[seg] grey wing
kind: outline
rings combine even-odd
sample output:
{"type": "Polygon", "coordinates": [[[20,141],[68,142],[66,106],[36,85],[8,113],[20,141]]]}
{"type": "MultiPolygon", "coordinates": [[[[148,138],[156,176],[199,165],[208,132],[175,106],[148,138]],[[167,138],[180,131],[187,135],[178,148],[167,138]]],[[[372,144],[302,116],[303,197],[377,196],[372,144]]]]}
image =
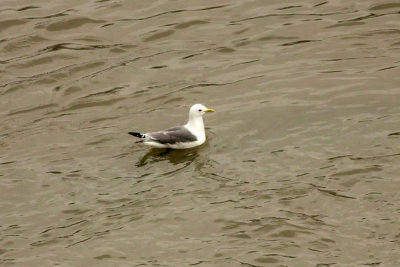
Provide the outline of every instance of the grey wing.
{"type": "Polygon", "coordinates": [[[173,127],[168,129],[164,131],[148,133],[147,135],[150,139],[158,142],[162,144],[173,144],[183,142],[190,142],[197,141],[197,140],[196,136],[191,133],[186,127],[182,126],[176,126],[178,127],[173,127]]]}

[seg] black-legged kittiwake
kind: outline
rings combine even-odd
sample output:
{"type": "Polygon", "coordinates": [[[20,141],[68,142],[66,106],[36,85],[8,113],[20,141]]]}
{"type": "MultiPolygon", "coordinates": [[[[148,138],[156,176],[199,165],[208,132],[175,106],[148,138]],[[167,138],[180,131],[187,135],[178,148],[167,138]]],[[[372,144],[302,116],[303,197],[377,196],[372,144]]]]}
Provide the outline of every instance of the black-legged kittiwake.
{"type": "Polygon", "coordinates": [[[182,126],[178,126],[167,129],[163,131],[146,133],[143,134],[138,132],[129,132],[129,134],[142,139],[136,143],[142,143],[151,146],[161,148],[166,148],[183,149],[195,147],[200,145],[204,143],[206,139],[203,120],[202,116],[206,113],[215,111],[207,108],[201,104],[195,104],[190,108],[189,113],[189,119],[187,123],[182,126]]]}

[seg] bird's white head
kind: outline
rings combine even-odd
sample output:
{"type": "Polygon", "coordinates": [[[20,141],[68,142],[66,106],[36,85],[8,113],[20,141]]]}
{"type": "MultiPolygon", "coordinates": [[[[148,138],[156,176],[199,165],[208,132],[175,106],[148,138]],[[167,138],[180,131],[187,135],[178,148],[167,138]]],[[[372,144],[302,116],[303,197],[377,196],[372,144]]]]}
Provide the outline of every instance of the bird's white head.
{"type": "Polygon", "coordinates": [[[199,104],[194,104],[190,109],[189,114],[192,116],[201,116],[205,114],[206,113],[210,112],[214,112],[214,110],[213,109],[209,109],[204,106],[205,105],[199,104]]]}

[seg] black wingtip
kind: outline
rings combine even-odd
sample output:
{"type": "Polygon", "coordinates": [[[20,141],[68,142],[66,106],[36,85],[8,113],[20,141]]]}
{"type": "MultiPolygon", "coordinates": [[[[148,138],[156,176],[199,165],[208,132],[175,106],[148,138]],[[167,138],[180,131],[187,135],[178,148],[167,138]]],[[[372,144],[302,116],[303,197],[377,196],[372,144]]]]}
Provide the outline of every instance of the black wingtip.
{"type": "Polygon", "coordinates": [[[140,138],[144,138],[144,135],[138,132],[129,132],[130,135],[140,138]]]}

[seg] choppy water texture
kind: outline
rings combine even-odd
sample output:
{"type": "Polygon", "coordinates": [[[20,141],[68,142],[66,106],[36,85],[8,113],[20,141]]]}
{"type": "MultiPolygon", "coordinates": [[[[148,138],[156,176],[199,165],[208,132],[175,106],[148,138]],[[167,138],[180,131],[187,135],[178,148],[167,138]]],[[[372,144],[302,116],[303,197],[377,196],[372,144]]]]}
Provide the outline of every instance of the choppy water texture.
{"type": "Polygon", "coordinates": [[[2,0],[0,10],[0,265],[37,266],[398,266],[400,257],[400,7],[399,1],[346,0],[280,1],[184,1],[124,1],[118,0],[78,1],[54,1],[2,0]],[[201,148],[159,155],[159,151],[137,145],[126,132],[160,130],[186,121],[189,105],[201,103],[218,111],[205,117],[208,140],[201,148]]]}

